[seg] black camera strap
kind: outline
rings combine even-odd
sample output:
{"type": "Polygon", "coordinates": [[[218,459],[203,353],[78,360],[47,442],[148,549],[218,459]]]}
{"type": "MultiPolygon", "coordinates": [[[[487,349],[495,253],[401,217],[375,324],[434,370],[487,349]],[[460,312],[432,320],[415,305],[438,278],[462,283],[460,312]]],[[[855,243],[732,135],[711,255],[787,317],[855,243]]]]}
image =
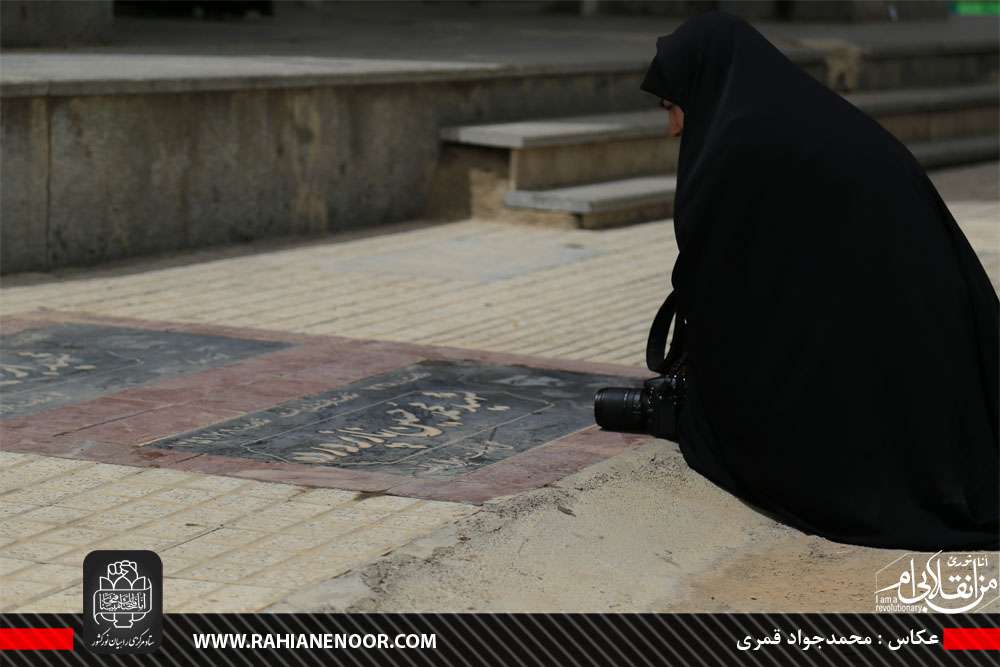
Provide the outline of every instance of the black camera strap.
{"type": "Polygon", "coordinates": [[[672,291],[661,305],[651,325],[647,341],[646,354],[646,363],[649,370],[658,374],[666,374],[675,361],[682,352],[682,346],[684,325],[683,318],[678,315],[674,336],[668,353],[667,344],[671,323],[676,313],[676,292],[672,291]]]}

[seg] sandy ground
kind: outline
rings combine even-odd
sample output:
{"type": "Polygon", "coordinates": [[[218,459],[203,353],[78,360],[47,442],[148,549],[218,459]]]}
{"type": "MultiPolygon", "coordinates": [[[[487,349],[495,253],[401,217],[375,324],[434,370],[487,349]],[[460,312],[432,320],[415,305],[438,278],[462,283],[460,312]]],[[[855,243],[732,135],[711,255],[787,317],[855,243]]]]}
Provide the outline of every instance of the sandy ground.
{"type": "MultiPolygon", "coordinates": [[[[488,503],[481,512],[398,551],[366,567],[288,600],[288,608],[348,611],[487,611],[491,612],[620,611],[678,612],[683,611],[873,611],[876,572],[907,552],[847,546],[804,534],[771,520],[688,469],[676,445],[665,441],[652,441],[636,449],[593,466],[544,489],[488,503]]],[[[992,604],[989,611],[1000,611],[1000,604],[992,604]]]]}

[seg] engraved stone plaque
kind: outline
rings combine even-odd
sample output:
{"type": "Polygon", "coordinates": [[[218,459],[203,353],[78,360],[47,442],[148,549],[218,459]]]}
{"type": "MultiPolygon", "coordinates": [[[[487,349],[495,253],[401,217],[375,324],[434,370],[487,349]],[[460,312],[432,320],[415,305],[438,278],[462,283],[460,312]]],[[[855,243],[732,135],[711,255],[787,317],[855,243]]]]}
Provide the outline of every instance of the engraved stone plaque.
{"type": "Polygon", "coordinates": [[[70,323],[28,330],[0,337],[0,418],[19,417],[148,384],[172,377],[202,371],[288,347],[288,343],[242,339],[223,336],[70,323]]]}
{"type": "Polygon", "coordinates": [[[594,424],[592,403],[595,390],[608,385],[636,384],[634,380],[572,372],[465,362],[426,361],[324,392],[286,402],[276,406],[206,428],[160,440],[149,446],[268,461],[340,467],[444,480],[479,468],[594,424]]]}

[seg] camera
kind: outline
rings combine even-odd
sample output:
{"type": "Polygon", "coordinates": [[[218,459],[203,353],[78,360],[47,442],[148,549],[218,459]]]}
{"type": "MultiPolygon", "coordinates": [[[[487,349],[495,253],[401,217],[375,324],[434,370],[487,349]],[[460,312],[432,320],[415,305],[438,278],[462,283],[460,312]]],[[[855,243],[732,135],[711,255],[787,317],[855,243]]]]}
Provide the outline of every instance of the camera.
{"type": "Polygon", "coordinates": [[[650,327],[646,350],[646,367],[658,375],[645,381],[642,387],[624,388],[618,387],[604,388],[597,391],[594,398],[594,414],[596,423],[603,429],[611,431],[647,434],[677,442],[678,416],[682,408],[687,386],[687,358],[684,341],[687,318],[678,317],[676,331],[667,353],[667,337],[676,310],[677,294],[671,291],[659,308],[650,327]]]}
{"type": "Polygon", "coordinates": [[[686,379],[682,369],[645,380],[643,387],[622,388],[618,387],[604,388],[597,391],[594,398],[594,413],[596,423],[606,430],[621,432],[650,434],[656,437],[677,441],[677,418],[683,402],[686,379]]]}

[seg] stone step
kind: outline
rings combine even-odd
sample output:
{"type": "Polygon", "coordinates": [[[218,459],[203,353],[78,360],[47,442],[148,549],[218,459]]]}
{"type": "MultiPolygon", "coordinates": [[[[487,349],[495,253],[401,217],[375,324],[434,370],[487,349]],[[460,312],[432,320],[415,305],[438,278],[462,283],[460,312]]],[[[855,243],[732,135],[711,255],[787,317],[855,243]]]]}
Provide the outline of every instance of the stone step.
{"type": "MultiPolygon", "coordinates": [[[[448,127],[441,130],[444,159],[460,155],[464,163],[489,162],[498,170],[497,179],[507,180],[507,190],[539,190],[599,181],[669,173],[675,169],[678,141],[667,137],[666,114],[658,109],[642,111],[599,114],[498,123],[448,127]]],[[[992,134],[999,130],[997,90],[995,84],[937,87],[853,94],[846,98],[873,116],[892,133],[903,141],[924,141],[971,135],[992,134]]]]}
{"type": "Polygon", "coordinates": [[[883,91],[870,91],[844,95],[847,99],[873,117],[879,117],[907,113],[918,113],[973,108],[995,108],[1000,106],[1000,99],[996,82],[990,82],[979,84],[941,87],[917,88],[883,91]]]}
{"type": "MultiPolygon", "coordinates": [[[[514,190],[506,193],[503,200],[508,208],[562,215],[564,219],[574,218],[577,226],[585,228],[599,228],[659,219],[672,215],[672,204],[676,179],[673,175],[664,176],[645,176],[542,190],[514,190]]],[[[1000,156],[1000,134],[908,143],[908,147],[921,164],[927,168],[947,166],[994,159],[1000,156]]]]}
{"type": "MultiPolygon", "coordinates": [[[[552,146],[659,137],[666,131],[666,115],[662,110],[654,109],[646,111],[600,114],[442,128],[440,137],[445,141],[469,145],[515,149],[528,149],[552,146]]],[[[995,83],[941,88],[921,88],[858,93],[845,96],[851,102],[874,117],[980,108],[997,108],[1000,104],[995,83]]]]}
{"type": "Polygon", "coordinates": [[[908,143],[907,145],[911,152],[925,168],[937,168],[1000,159],[1000,134],[991,134],[978,136],[961,137],[930,141],[908,143]]]}
{"type": "Polygon", "coordinates": [[[673,197],[676,180],[673,176],[658,175],[631,178],[543,190],[512,190],[503,197],[507,208],[551,212],[576,217],[578,227],[589,228],[606,227],[668,217],[672,214],[673,197]]]}
{"type": "Polygon", "coordinates": [[[530,208],[544,210],[558,210],[581,214],[598,213],[665,202],[672,199],[676,180],[673,176],[646,176],[626,179],[535,191],[516,190],[506,193],[504,200],[507,206],[517,208],[530,208]]]}
{"type": "Polygon", "coordinates": [[[537,148],[549,146],[653,137],[666,131],[666,115],[661,109],[654,110],[589,115],[502,123],[446,127],[441,130],[441,140],[470,145],[517,149],[537,148]]]}

